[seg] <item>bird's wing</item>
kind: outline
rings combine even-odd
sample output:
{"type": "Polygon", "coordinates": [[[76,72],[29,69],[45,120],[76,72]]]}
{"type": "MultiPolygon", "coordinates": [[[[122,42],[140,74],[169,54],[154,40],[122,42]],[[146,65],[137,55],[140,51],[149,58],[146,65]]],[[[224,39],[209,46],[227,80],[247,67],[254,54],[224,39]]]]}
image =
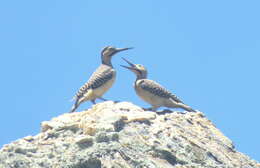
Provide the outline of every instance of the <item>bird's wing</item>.
{"type": "Polygon", "coordinates": [[[114,74],[114,70],[112,68],[108,68],[103,66],[100,66],[91,76],[89,80],[81,87],[75,96],[76,101],[77,100],[84,96],[88,91],[90,89],[95,89],[101,86],[111,79],[112,79],[114,74]]]}
{"type": "Polygon", "coordinates": [[[170,92],[162,86],[154,81],[146,79],[143,79],[140,83],[140,87],[145,90],[150,92],[158,96],[166,98],[170,98],[177,102],[182,103],[183,103],[178,97],[170,92]]]}

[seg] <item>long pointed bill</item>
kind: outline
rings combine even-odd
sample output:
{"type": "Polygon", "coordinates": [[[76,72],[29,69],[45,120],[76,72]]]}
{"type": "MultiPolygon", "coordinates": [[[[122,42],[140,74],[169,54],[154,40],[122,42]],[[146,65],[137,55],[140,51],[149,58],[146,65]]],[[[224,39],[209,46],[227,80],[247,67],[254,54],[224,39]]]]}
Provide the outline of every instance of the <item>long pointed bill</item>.
{"type": "Polygon", "coordinates": [[[122,57],[121,57],[124,61],[128,63],[131,67],[136,67],[135,64],[132,63],[126,59],[122,57]]]}
{"type": "Polygon", "coordinates": [[[129,67],[124,65],[120,65],[123,67],[132,71],[137,71],[138,70],[135,65],[136,64],[134,64],[122,57],[122,59],[130,65],[129,67]]]}
{"type": "Polygon", "coordinates": [[[130,70],[135,70],[135,68],[130,67],[122,65],[120,65],[120,66],[130,70]]]}
{"type": "Polygon", "coordinates": [[[130,48],[118,48],[117,47],[116,52],[126,51],[125,50],[133,49],[133,47],[128,47],[130,48]]]}

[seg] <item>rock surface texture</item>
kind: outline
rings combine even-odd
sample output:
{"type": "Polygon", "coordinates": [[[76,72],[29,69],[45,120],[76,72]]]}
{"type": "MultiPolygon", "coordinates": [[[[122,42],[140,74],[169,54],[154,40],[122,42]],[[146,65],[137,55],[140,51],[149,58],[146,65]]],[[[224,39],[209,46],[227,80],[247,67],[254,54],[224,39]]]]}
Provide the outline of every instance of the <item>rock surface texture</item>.
{"type": "Polygon", "coordinates": [[[85,111],[72,113],[67,113],[48,121],[41,122],[41,132],[35,136],[28,136],[4,146],[0,151],[0,168],[173,168],[260,168],[260,164],[241,153],[236,151],[231,141],[226,137],[200,112],[183,114],[178,112],[171,112],[157,113],[149,111],[145,111],[141,108],[128,102],[114,103],[109,101],[97,104],[90,109],[85,111]]]}

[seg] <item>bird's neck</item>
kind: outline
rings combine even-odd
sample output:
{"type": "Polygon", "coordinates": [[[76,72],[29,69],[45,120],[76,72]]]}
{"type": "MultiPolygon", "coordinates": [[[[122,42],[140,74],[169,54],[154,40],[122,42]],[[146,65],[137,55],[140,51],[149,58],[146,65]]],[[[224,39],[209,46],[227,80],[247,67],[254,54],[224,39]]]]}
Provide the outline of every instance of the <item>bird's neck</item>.
{"type": "Polygon", "coordinates": [[[137,75],[139,76],[136,77],[136,81],[143,79],[147,79],[145,77],[137,75]]]}
{"type": "Polygon", "coordinates": [[[145,79],[147,79],[147,74],[145,73],[139,73],[137,74],[136,75],[136,80],[145,79]]]}
{"type": "Polygon", "coordinates": [[[102,59],[101,57],[102,61],[102,64],[107,65],[113,67],[111,61],[111,57],[102,55],[102,59]]]}
{"type": "Polygon", "coordinates": [[[102,61],[102,64],[112,67],[113,67],[113,66],[111,62],[110,60],[110,62],[106,62],[102,61]]]}

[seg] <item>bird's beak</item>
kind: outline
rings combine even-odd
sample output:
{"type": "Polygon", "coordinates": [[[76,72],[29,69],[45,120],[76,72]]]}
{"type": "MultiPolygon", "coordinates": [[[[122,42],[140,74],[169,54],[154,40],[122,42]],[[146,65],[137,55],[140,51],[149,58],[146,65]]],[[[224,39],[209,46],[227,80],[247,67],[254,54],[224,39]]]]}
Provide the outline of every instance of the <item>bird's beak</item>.
{"type": "Polygon", "coordinates": [[[137,71],[137,69],[135,65],[136,64],[134,64],[122,57],[122,59],[130,65],[129,67],[124,65],[120,65],[125,68],[133,71],[137,71]]]}
{"type": "Polygon", "coordinates": [[[133,47],[128,47],[130,48],[118,48],[117,47],[116,52],[126,51],[125,50],[133,49],[133,47]]]}

